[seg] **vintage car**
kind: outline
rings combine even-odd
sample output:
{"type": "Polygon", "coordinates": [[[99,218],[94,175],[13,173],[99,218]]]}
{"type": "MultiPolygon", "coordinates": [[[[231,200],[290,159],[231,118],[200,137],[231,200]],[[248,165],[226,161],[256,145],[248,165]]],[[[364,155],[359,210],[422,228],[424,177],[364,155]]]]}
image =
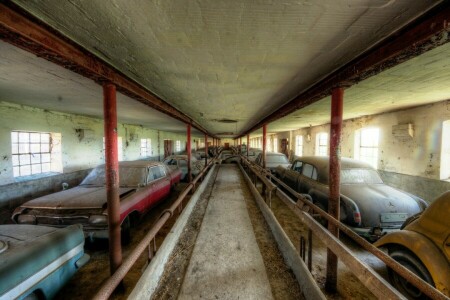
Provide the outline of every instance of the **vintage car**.
{"type": "MultiPolygon", "coordinates": [[[[13,221],[19,224],[32,224],[62,227],[74,224],[82,224],[85,235],[91,238],[108,238],[108,226],[107,203],[105,181],[105,165],[100,165],[91,171],[89,175],[77,187],[31,200],[16,208],[12,216],[13,221]]],[[[161,162],[149,161],[127,161],[119,162],[120,200],[120,218],[123,242],[128,242],[130,238],[130,225],[151,208],[168,196],[173,187],[181,180],[181,169],[170,169],[161,162]]]]}
{"type": "MultiPolygon", "coordinates": [[[[173,155],[166,157],[163,162],[165,164],[170,168],[177,167],[181,170],[182,173],[181,178],[182,181],[187,179],[188,168],[187,165],[187,159],[188,161],[187,155],[173,155]]],[[[202,160],[198,160],[194,157],[196,156],[191,156],[191,173],[193,178],[197,176],[201,171],[204,167],[204,159],[202,160]]]]}
{"type": "MultiPolygon", "coordinates": [[[[448,297],[450,296],[450,191],[447,191],[431,203],[431,205],[422,213],[414,216],[407,220],[403,226],[402,230],[388,234],[377,241],[374,245],[378,247],[386,248],[390,256],[408,269],[439,290],[448,297]]],[[[406,280],[388,268],[390,280],[397,289],[410,298],[415,299],[421,299],[426,298],[421,291],[413,286],[406,280]]]]}
{"type": "MultiPolygon", "coordinates": [[[[283,153],[266,152],[266,169],[270,170],[271,174],[275,172],[276,168],[280,167],[281,168],[288,168],[290,164],[286,156],[287,155],[281,154],[283,153]]],[[[256,159],[255,158],[255,163],[260,166],[262,166],[262,153],[259,153],[256,159]]]]}
{"type": "MultiPolygon", "coordinates": [[[[373,242],[386,233],[393,230],[399,230],[404,221],[409,217],[424,210],[428,206],[425,201],[417,197],[384,184],[376,170],[366,163],[348,158],[341,158],[340,209],[340,220],[352,228],[355,232],[373,242]]],[[[310,195],[316,205],[326,211],[328,207],[329,189],[328,185],[329,179],[329,158],[324,156],[312,156],[310,157],[302,157],[294,161],[290,168],[277,168],[275,173],[278,178],[297,192],[310,195]]]]}
{"type": "Polygon", "coordinates": [[[74,225],[59,229],[51,227],[31,225],[0,225],[0,299],[52,299],[60,288],[89,260],[89,256],[84,253],[84,235],[80,225],[74,225]]]}

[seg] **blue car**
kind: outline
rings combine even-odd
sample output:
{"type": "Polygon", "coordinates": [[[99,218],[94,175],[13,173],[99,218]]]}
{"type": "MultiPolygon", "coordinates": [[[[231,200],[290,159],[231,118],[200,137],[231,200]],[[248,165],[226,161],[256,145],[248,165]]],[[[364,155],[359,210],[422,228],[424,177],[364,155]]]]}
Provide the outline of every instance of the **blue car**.
{"type": "Polygon", "coordinates": [[[9,299],[52,299],[58,291],[75,273],[81,267],[89,260],[89,256],[84,253],[84,235],[80,225],[73,225],[62,229],[50,227],[31,225],[0,225],[0,300],[9,299]]]}

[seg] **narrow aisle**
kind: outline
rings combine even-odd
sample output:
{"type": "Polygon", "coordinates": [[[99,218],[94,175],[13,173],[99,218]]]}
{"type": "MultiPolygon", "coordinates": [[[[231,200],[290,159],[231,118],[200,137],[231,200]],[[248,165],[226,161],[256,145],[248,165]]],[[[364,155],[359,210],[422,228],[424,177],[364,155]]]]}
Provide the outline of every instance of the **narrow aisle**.
{"type": "MultiPolygon", "coordinates": [[[[257,244],[252,225],[247,210],[243,191],[240,183],[243,179],[239,169],[236,165],[221,165],[206,212],[180,292],[178,299],[273,299],[269,283],[261,254],[257,244]]],[[[251,196],[250,192],[245,195],[251,196]]]]}

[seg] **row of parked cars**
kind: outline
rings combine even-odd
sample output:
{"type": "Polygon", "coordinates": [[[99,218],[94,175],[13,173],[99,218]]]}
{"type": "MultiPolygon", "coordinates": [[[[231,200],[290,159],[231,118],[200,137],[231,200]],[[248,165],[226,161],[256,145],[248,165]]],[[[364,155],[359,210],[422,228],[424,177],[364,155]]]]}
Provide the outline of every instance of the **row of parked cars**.
{"type": "MultiPolygon", "coordinates": [[[[106,192],[105,165],[100,165],[92,170],[79,186],[66,190],[34,199],[23,204],[14,210],[11,220],[20,225],[0,225],[0,299],[50,299],[62,287],[75,272],[89,260],[89,256],[83,250],[85,238],[108,238],[108,218],[106,192]]],[[[182,178],[182,168],[170,162],[177,158],[173,157],[163,163],[152,161],[128,161],[119,163],[119,182],[121,235],[123,243],[130,241],[130,227],[153,207],[167,197],[182,178]]]]}
{"type": "MultiPolygon", "coordinates": [[[[386,249],[391,257],[449,297],[450,295],[450,191],[443,194],[429,206],[426,201],[416,196],[394,188],[385,184],[375,169],[366,163],[348,158],[341,158],[340,187],[340,220],[358,234],[371,242],[375,242],[375,246],[386,249]]],[[[266,168],[276,177],[296,192],[307,195],[308,199],[325,211],[328,209],[329,191],[329,158],[316,156],[295,158],[291,164],[284,155],[279,153],[266,153],[266,168]]],[[[389,269],[389,276],[395,287],[411,299],[424,299],[425,295],[407,281],[389,269]]],[[[255,158],[255,163],[262,166],[262,153],[255,158]]]]}

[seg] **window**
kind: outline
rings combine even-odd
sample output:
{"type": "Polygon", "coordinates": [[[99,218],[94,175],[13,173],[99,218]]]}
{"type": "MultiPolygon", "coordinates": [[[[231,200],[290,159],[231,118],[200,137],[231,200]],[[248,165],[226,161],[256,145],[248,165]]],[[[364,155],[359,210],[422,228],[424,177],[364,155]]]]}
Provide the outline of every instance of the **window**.
{"type": "Polygon", "coordinates": [[[149,157],[152,155],[151,140],[152,139],[141,139],[141,145],[140,156],[143,157],[149,157]]]}
{"type": "Polygon", "coordinates": [[[297,135],[295,139],[296,140],[295,147],[295,155],[298,156],[302,156],[303,154],[303,136],[299,135],[297,135]]]}
{"type": "Polygon", "coordinates": [[[178,139],[175,144],[175,152],[180,152],[181,150],[181,143],[178,139]]]}
{"type": "Polygon", "coordinates": [[[354,155],[355,159],[366,162],[375,168],[377,168],[378,158],[379,131],[378,128],[364,128],[355,132],[355,153],[354,155]]]}
{"type": "Polygon", "coordinates": [[[61,141],[61,133],[30,132],[17,131],[11,131],[12,151],[12,157],[13,173],[14,177],[26,176],[52,172],[62,172],[61,141]]]}
{"type": "Polygon", "coordinates": [[[450,120],[443,121],[442,138],[441,154],[440,175],[440,179],[443,180],[450,180],[450,126],[450,120]]]}
{"type": "Polygon", "coordinates": [[[327,156],[328,152],[328,134],[326,133],[318,133],[316,137],[316,156],[327,156]]]}
{"type": "Polygon", "coordinates": [[[302,172],[302,168],[303,162],[300,161],[296,161],[294,164],[293,170],[300,173],[302,172]]]}
{"type": "MultiPolygon", "coordinates": [[[[123,154],[122,141],[122,137],[118,137],[117,139],[118,149],[118,161],[123,161],[123,154]]],[[[105,153],[105,139],[103,136],[103,153],[105,153]]]]}
{"type": "Polygon", "coordinates": [[[276,136],[274,136],[273,139],[273,152],[277,153],[279,152],[278,149],[278,140],[276,136]]]}

